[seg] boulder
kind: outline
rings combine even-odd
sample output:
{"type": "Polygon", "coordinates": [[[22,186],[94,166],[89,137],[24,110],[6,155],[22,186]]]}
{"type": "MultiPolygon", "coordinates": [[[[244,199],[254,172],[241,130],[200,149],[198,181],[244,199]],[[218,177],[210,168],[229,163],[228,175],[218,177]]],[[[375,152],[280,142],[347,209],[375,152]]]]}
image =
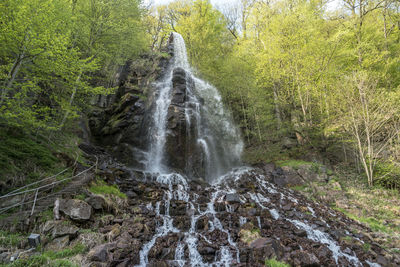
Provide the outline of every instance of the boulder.
{"type": "Polygon", "coordinates": [[[295,251],[291,253],[291,256],[293,265],[298,266],[317,267],[321,266],[320,263],[319,259],[312,253],[303,251],[295,251]]]}
{"type": "Polygon", "coordinates": [[[88,198],[84,200],[95,210],[101,210],[105,208],[107,206],[104,197],[103,197],[99,195],[93,195],[88,198]]]}
{"type": "Polygon", "coordinates": [[[69,236],[73,238],[78,234],[79,228],[67,221],[56,221],[50,220],[52,221],[47,221],[42,227],[42,232],[46,234],[51,234],[51,238],[56,238],[64,236],[69,236]]]}
{"type": "Polygon", "coordinates": [[[276,240],[268,238],[258,238],[258,239],[252,242],[249,246],[252,250],[253,257],[253,261],[263,263],[266,257],[267,258],[273,258],[280,259],[282,258],[284,254],[284,250],[278,240],[276,240]]]}
{"type": "Polygon", "coordinates": [[[47,250],[56,251],[61,250],[68,246],[69,242],[69,236],[66,235],[66,236],[59,237],[55,239],[48,244],[47,244],[46,248],[47,250]]]}
{"type": "Polygon", "coordinates": [[[76,199],[61,199],[60,202],[60,211],[66,215],[71,219],[76,221],[80,221],[80,222],[89,220],[91,216],[92,212],[92,208],[89,204],[84,201],[76,199]]]}
{"type": "Polygon", "coordinates": [[[78,237],[71,242],[71,246],[75,246],[76,245],[81,244],[88,248],[88,249],[92,249],[92,248],[97,246],[103,243],[105,239],[105,237],[103,234],[94,232],[87,232],[83,233],[80,233],[78,237]]]}
{"type": "Polygon", "coordinates": [[[240,198],[238,194],[230,193],[231,194],[227,194],[225,198],[225,201],[229,203],[230,204],[236,203],[240,203],[240,198]]]}
{"type": "Polygon", "coordinates": [[[272,181],[276,184],[283,187],[284,186],[291,186],[300,185],[304,184],[304,180],[302,178],[297,172],[296,170],[291,167],[287,166],[284,166],[280,168],[277,168],[273,174],[272,181]]]}
{"type": "Polygon", "coordinates": [[[106,262],[110,260],[111,252],[116,246],[116,244],[112,243],[107,243],[95,247],[89,251],[88,256],[89,260],[97,262],[106,262]]]}

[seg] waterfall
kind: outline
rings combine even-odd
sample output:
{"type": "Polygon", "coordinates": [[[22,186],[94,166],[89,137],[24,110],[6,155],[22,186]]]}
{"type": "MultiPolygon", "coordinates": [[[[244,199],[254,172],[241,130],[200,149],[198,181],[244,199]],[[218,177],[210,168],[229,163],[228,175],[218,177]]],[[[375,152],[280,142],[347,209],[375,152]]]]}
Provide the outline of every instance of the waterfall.
{"type": "Polygon", "coordinates": [[[153,118],[153,126],[150,132],[152,133],[149,152],[147,155],[147,171],[154,172],[164,173],[166,170],[162,163],[164,152],[164,147],[166,140],[166,128],[168,109],[171,102],[170,98],[172,86],[172,79],[173,69],[180,67],[188,71],[190,70],[187,56],[185,43],[181,35],[173,32],[174,40],[173,44],[174,46],[174,59],[167,73],[162,81],[157,86],[160,90],[159,95],[156,101],[156,106],[153,118]]]}
{"type": "Polygon", "coordinates": [[[230,113],[224,109],[220,94],[216,88],[194,75],[188,61],[185,43],[181,35],[177,33],[172,33],[174,55],[167,72],[163,79],[157,85],[157,94],[152,120],[150,143],[147,159],[146,170],[155,173],[166,173],[170,172],[171,167],[166,164],[168,156],[166,153],[165,148],[169,132],[167,127],[169,114],[172,105],[171,101],[173,88],[173,79],[174,71],[181,69],[185,71],[186,84],[184,100],[184,115],[187,132],[186,143],[195,144],[190,152],[200,155],[195,159],[191,159],[187,154],[183,159],[186,161],[184,173],[189,176],[192,176],[190,172],[194,169],[197,169],[192,166],[202,164],[201,168],[205,170],[199,175],[206,180],[211,181],[227,172],[240,162],[240,157],[243,147],[238,128],[233,123],[230,113]],[[192,81],[193,86],[188,85],[189,81],[192,81]]]}
{"type": "MultiPolygon", "coordinates": [[[[241,255],[244,243],[240,241],[240,231],[232,231],[235,226],[257,227],[257,233],[265,234],[265,225],[273,227],[285,224],[289,234],[296,228],[305,231],[305,237],[299,237],[302,243],[306,239],[326,246],[337,266],[344,262],[351,266],[363,266],[355,253],[348,248],[344,248],[325,230],[331,228],[326,222],[327,229],[311,223],[316,213],[313,208],[307,206],[312,215],[301,214],[301,204],[291,190],[276,187],[255,169],[239,166],[243,146],[238,129],[233,123],[230,113],[224,109],[220,96],[216,88],[194,75],[188,61],[184,40],[180,34],[173,33],[174,56],[164,77],[157,85],[153,111],[150,142],[145,173],[146,182],[151,179],[150,187],[155,184],[163,193],[159,195],[155,194],[153,199],[146,194],[146,201],[154,201],[147,204],[146,208],[154,212],[154,218],[159,222],[152,237],[144,242],[141,247],[138,266],[145,267],[152,263],[156,266],[154,254],[150,253],[163,239],[172,240],[179,237],[164,250],[171,253],[167,262],[170,266],[234,266],[241,265],[241,255]],[[179,159],[185,161],[182,168],[177,171],[171,164],[170,157],[176,156],[166,149],[169,141],[175,153],[181,153],[180,149],[185,150],[179,159]],[[202,176],[210,183],[202,186],[190,179],[194,169],[202,170],[199,165],[203,168],[202,176]],[[282,211],[282,203],[291,203],[294,212],[290,214],[282,211]],[[175,214],[173,208],[183,204],[186,213],[175,214]],[[237,198],[230,204],[226,196],[234,194],[237,198]],[[173,132],[175,128],[181,129],[179,133],[185,136],[176,136],[173,132]],[[177,80],[181,81],[179,91],[174,87],[177,80]],[[181,225],[182,217],[187,218],[187,226],[181,225]],[[204,249],[206,245],[211,253],[212,259],[204,249]],[[219,246],[213,249],[215,241],[219,246]]],[[[372,262],[365,261],[371,266],[380,266],[372,262]]],[[[298,237],[293,235],[285,240],[298,237]]],[[[276,236],[275,241],[281,240],[276,236]]]]}

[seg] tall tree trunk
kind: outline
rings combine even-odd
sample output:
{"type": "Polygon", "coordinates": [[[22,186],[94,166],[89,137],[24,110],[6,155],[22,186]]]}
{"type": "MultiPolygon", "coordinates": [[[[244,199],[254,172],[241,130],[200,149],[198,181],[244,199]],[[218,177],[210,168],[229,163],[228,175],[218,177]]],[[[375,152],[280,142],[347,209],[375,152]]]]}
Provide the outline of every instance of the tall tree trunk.
{"type": "Polygon", "coordinates": [[[274,108],[277,124],[277,130],[280,130],[281,128],[282,122],[280,110],[278,100],[278,90],[276,82],[274,82],[273,89],[274,108]]]}
{"type": "MultiPolygon", "coordinates": [[[[76,80],[74,88],[70,97],[69,106],[69,108],[71,108],[73,102],[78,88],[78,84],[80,81],[82,74],[82,70],[81,70],[76,80]]],[[[62,129],[70,113],[70,109],[68,109],[67,110],[64,116],[60,126],[60,129],[62,129]]]]}
{"type": "Polygon", "coordinates": [[[19,71],[23,61],[25,53],[25,49],[21,54],[20,53],[14,62],[13,65],[10,70],[6,80],[5,80],[0,99],[0,107],[2,106],[5,99],[8,91],[12,86],[19,71]]]}

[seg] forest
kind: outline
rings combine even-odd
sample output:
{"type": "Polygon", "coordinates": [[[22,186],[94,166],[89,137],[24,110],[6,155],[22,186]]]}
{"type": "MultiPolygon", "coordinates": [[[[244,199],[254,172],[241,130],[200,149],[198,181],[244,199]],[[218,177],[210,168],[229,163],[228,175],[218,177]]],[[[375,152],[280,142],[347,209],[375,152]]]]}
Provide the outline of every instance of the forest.
{"type": "Polygon", "coordinates": [[[2,127],[15,127],[31,133],[47,133],[58,132],[88,109],[91,96],[113,93],[115,75],[126,60],[136,58],[142,53],[158,53],[167,42],[171,31],[180,32],[186,41],[190,60],[199,74],[219,89],[227,106],[232,110],[248,147],[248,157],[253,161],[265,159],[274,160],[287,156],[297,157],[307,150],[314,150],[336,161],[348,162],[364,172],[370,186],[377,183],[390,187],[399,187],[398,147],[399,143],[399,66],[400,20],[398,1],[344,0],[332,10],[325,1],[272,1],[242,0],[217,9],[208,1],[175,1],[166,5],[147,5],[139,1],[121,0],[116,1],[62,0],[8,0],[0,3],[1,83],[0,115],[2,127]],[[287,143],[298,142],[302,146],[288,155],[281,155],[282,140],[287,143]]]}
{"type": "MultiPolygon", "coordinates": [[[[170,60],[171,54],[168,50],[174,32],[183,37],[192,74],[218,88],[225,109],[230,111],[244,144],[242,160],[248,166],[271,164],[280,171],[299,174],[306,168],[306,175],[327,176],[327,181],[298,185],[289,184],[290,190],[301,191],[312,201],[329,201],[332,208],[382,234],[379,238],[397,254],[400,250],[399,192],[400,188],[400,2],[396,0],[241,0],[226,2],[199,0],[145,1],[139,0],[1,0],[0,6],[0,191],[6,198],[19,186],[29,187],[45,177],[58,173],[75,176],[80,166],[96,169],[88,191],[74,197],[83,201],[93,194],[105,194],[126,200],[130,187],[123,183],[119,189],[111,175],[119,176],[122,171],[113,165],[108,173],[98,168],[100,156],[86,160],[80,144],[83,136],[94,134],[86,129],[103,124],[99,136],[91,139],[102,145],[109,141],[118,128],[126,127],[123,116],[134,115],[150,105],[137,103],[151,99],[144,88],[157,84],[156,73],[164,70],[161,62],[170,60]],[[139,110],[126,109],[128,104],[139,110]]],[[[120,147],[100,149],[84,144],[89,151],[119,153],[120,147]]],[[[11,234],[0,229],[0,248],[11,234]]],[[[134,137],[135,142],[145,141],[151,133],[134,137]]],[[[0,221],[7,216],[1,213],[9,209],[0,205],[0,221]]],[[[112,209],[117,217],[119,201],[112,209]]],[[[56,259],[49,254],[45,261],[56,259]]],[[[24,197],[19,211],[23,211],[24,197]]],[[[112,197],[106,201],[117,201],[112,197]]]]}

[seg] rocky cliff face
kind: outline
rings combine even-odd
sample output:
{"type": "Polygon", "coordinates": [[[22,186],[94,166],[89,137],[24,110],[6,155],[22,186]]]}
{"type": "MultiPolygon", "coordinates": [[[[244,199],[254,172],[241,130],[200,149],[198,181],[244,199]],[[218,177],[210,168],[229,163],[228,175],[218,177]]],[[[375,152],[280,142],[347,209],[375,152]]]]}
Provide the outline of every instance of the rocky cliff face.
{"type": "Polygon", "coordinates": [[[164,53],[161,55],[145,55],[135,61],[128,61],[119,75],[119,85],[115,94],[108,98],[110,101],[100,101],[89,115],[88,123],[91,137],[91,142],[104,148],[121,161],[131,166],[138,167],[143,167],[143,163],[144,157],[142,152],[147,149],[150,123],[151,119],[151,112],[154,95],[154,87],[151,83],[159,78],[167,67],[170,55],[164,53]]]}
{"type": "Polygon", "coordinates": [[[187,116],[187,112],[188,90],[194,90],[195,84],[191,77],[187,74],[185,70],[181,68],[177,68],[173,70],[172,83],[172,90],[171,103],[168,109],[167,122],[168,135],[166,140],[165,151],[166,164],[176,170],[183,170],[190,177],[205,177],[205,171],[203,159],[203,152],[196,142],[197,138],[197,133],[196,124],[192,123],[188,123],[187,116]]]}

